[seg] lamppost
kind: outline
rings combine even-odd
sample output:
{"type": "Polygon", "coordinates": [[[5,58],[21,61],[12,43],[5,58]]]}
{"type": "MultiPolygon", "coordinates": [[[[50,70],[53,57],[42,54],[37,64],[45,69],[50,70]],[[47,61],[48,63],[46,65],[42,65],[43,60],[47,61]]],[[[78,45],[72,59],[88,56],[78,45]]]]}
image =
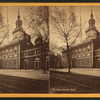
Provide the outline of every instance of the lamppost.
{"type": "Polygon", "coordinates": [[[42,44],[43,48],[43,52],[42,50],[43,54],[43,72],[46,73],[46,66],[45,62],[46,58],[46,44],[44,40],[43,41],[43,46],[42,44]]]}

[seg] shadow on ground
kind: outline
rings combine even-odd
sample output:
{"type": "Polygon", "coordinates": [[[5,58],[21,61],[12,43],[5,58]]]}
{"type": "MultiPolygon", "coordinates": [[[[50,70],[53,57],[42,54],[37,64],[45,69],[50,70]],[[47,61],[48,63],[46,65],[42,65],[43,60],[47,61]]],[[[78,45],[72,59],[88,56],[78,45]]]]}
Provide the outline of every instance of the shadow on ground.
{"type": "Polygon", "coordinates": [[[88,75],[84,75],[72,73],[63,72],[51,71],[50,72],[50,92],[53,93],[100,93],[100,77],[92,76],[88,75]]]}
{"type": "Polygon", "coordinates": [[[41,80],[31,79],[19,77],[4,75],[0,74],[0,93],[48,93],[48,81],[46,80],[41,80]]]}

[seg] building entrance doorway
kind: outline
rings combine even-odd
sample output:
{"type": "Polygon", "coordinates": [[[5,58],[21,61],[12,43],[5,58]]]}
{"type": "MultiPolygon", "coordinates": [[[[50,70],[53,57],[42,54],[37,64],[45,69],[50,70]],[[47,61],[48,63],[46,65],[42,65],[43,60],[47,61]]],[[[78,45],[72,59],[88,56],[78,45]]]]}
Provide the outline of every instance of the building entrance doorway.
{"type": "Polygon", "coordinates": [[[24,69],[28,69],[28,62],[24,62],[24,69]]]}
{"type": "Polygon", "coordinates": [[[96,64],[96,68],[100,68],[100,61],[97,61],[96,64]]]}
{"type": "Polygon", "coordinates": [[[46,61],[46,69],[49,70],[49,61],[46,61]]]}

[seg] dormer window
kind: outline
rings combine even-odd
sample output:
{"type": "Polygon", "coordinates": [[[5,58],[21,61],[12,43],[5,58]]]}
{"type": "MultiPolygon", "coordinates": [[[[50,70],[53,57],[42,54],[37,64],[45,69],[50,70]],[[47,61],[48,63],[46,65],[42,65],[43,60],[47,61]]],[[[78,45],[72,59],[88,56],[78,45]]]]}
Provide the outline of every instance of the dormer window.
{"type": "Polygon", "coordinates": [[[29,45],[29,42],[27,42],[27,45],[29,45]]]}
{"type": "Polygon", "coordinates": [[[36,45],[41,45],[39,44],[43,43],[42,37],[38,37],[37,39],[36,37],[35,44],[36,45]]]}

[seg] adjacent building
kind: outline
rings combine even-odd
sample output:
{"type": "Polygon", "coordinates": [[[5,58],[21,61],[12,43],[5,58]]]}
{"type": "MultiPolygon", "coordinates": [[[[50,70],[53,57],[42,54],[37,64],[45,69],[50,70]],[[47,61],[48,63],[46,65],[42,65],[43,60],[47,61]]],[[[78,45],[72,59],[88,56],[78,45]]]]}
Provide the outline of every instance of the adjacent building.
{"type": "Polygon", "coordinates": [[[50,56],[50,60],[51,64],[50,62],[50,68],[55,69],[57,69],[62,68],[62,64],[61,59],[62,61],[61,55],[57,54],[56,56],[54,53],[51,53],[50,56]]]}

